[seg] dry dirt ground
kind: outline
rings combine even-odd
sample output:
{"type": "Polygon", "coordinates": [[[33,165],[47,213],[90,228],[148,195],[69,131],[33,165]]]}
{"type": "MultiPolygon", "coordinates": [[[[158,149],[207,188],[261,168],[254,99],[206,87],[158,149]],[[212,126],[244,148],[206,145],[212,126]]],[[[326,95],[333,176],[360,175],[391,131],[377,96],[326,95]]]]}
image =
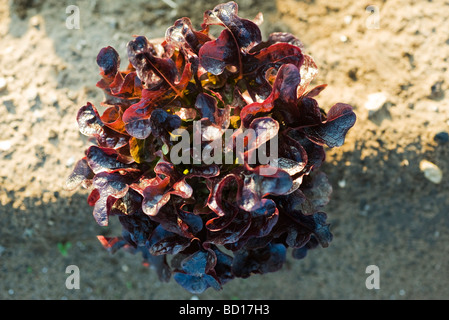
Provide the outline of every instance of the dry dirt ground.
{"type": "MultiPolygon", "coordinates": [[[[263,37],[274,31],[291,31],[304,42],[305,51],[313,56],[319,68],[316,84],[327,83],[328,87],[317,100],[325,110],[337,102],[353,104],[358,119],[342,148],[328,150],[324,168],[334,188],[331,201],[326,208],[334,239],[328,248],[311,251],[303,261],[294,260],[289,256],[287,263],[280,272],[231,281],[220,291],[208,290],[195,298],[207,299],[449,299],[449,293],[449,161],[449,143],[441,132],[449,132],[449,17],[449,0],[377,0],[363,1],[285,0],[269,1],[239,0],[240,16],[251,19],[260,11],[264,14],[263,37]],[[441,169],[443,177],[440,183],[431,182],[420,168],[421,160],[429,160],[441,169]],[[380,272],[380,289],[368,290],[365,284],[368,265],[376,265],[380,272]],[[384,97],[379,110],[370,112],[366,107],[370,94],[382,92],[384,97]]],[[[75,160],[82,157],[88,141],[79,134],[75,118],[78,109],[88,101],[98,105],[103,99],[102,92],[94,86],[99,78],[95,57],[101,48],[110,45],[117,49],[125,61],[125,44],[135,35],[159,38],[178,17],[189,16],[198,28],[205,10],[213,8],[218,2],[178,0],[167,1],[145,0],[130,1],[82,0],[65,1],[49,0],[0,1],[0,299],[189,299],[193,297],[173,281],[160,284],[154,271],[142,266],[140,257],[124,252],[109,255],[96,239],[96,235],[118,235],[121,228],[113,223],[107,228],[97,227],[86,201],[87,191],[66,192],[62,188],[75,160]],[[68,265],[77,265],[80,271],[80,290],[68,290],[65,285],[68,265]],[[80,29],[68,29],[66,24],[68,5],[76,5],[80,11],[80,29]]]]}

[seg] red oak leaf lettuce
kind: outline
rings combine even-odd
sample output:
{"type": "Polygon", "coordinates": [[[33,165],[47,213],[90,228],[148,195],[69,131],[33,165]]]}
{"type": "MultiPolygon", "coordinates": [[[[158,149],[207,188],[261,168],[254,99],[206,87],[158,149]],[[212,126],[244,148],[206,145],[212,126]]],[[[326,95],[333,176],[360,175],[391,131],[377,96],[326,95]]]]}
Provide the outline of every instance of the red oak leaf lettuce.
{"type": "Polygon", "coordinates": [[[178,19],[167,31],[163,40],[153,41],[139,35],[127,44],[128,62],[126,70],[120,70],[121,57],[113,47],[102,48],[97,57],[100,76],[97,86],[104,91],[103,111],[101,115],[92,103],[82,106],[76,117],[81,134],[88,136],[93,144],[86,148],[85,156],[77,162],[66,183],[67,189],[73,190],[79,186],[90,189],[87,201],[93,208],[93,217],[100,226],[107,226],[115,217],[122,227],[122,235],[115,237],[98,236],[99,241],[111,254],[120,249],[142,254],[144,265],[154,267],[161,281],[168,281],[172,276],[177,283],[192,293],[200,293],[211,287],[218,290],[226,283],[237,277],[246,278],[253,274],[278,271],[284,265],[289,249],[294,258],[303,259],[309,250],[330,245],[333,237],[324,209],[330,198],[332,187],[320,168],[325,159],[325,148],[341,147],[348,131],[355,124],[356,116],[349,104],[337,103],[326,111],[319,106],[317,99],[325,84],[309,88],[316,75],[318,69],[312,57],[304,53],[300,40],[290,33],[273,33],[264,41],[258,25],[261,15],[253,21],[239,17],[237,4],[231,1],[206,11],[200,31],[195,29],[188,17],[178,19]],[[212,24],[223,28],[217,39],[208,32],[212,24]]]}

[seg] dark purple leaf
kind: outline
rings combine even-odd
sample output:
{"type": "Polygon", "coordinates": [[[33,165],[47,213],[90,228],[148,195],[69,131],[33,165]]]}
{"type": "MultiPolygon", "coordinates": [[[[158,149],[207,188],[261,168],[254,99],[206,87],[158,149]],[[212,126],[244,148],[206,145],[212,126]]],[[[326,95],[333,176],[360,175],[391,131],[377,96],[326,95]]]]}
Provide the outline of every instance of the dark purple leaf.
{"type": "Polygon", "coordinates": [[[87,105],[83,106],[78,112],[77,116],[77,120],[79,127],[80,132],[85,135],[91,137],[95,137],[99,145],[103,147],[118,148],[124,146],[128,141],[128,136],[125,135],[113,130],[110,128],[105,126],[100,117],[97,110],[91,103],[87,103],[87,105]]]}
{"type": "Polygon", "coordinates": [[[174,274],[175,281],[191,293],[203,293],[207,288],[212,287],[217,290],[221,290],[221,285],[216,278],[209,274],[211,270],[217,262],[215,254],[212,250],[206,251],[198,251],[184,259],[181,263],[181,271],[174,274]]]}
{"type": "Polygon", "coordinates": [[[156,227],[148,241],[148,247],[152,255],[157,255],[176,254],[183,250],[190,245],[191,239],[183,237],[175,233],[167,231],[160,225],[156,227]]]}
{"type": "Polygon", "coordinates": [[[242,120],[242,124],[247,128],[257,115],[270,112],[275,108],[283,115],[283,120],[290,124],[292,122],[300,116],[297,104],[297,89],[300,79],[298,68],[292,64],[282,65],[279,70],[270,95],[262,102],[255,102],[243,108],[240,114],[242,120]]]}
{"type": "Polygon", "coordinates": [[[305,200],[302,204],[302,212],[305,214],[312,214],[322,209],[330,200],[330,196],[333,190],[331,186],[325,173],[320,172],[316,174],[308,177],[307,178],[301,187],[301,191],[305,197],[305,200]]]}
{"type": "Polygon", "coordinates": [[[308,250],[309,249],[305,246],[302,247],[293,249],[292,252],[293,259],[294,258],[298,260],[303,259],[306,257],[308,250]]]}
{"type": "Polygon", "coordinates": [[[217,245],[221,245],[233,243],[237,242],[245,233],[249,228],[251,224],[251,213],[241,210],[233,216],[228,216],[217,218],[222,220],[226,219],[226,222],[221,225],[217,222],[213,220],[209,220],[205,227],[209,229],[209,231],[207,243],[211,243],[217,245]]]}
{"type": "Polygon", "coordinates": [[[154,168],[154,172],[160,176],[163,177],[169,177],[172,184],[182,179],[182,175],[180,174],[172,163],[165,161],[159,161],[155,166],[154,168]]]}
{"type": "Polygon", "coordinates": [[[120,59],[119,55],[115,49],[110,46],[102,48],[99,53],[97,57],[97,63],[101,70],[101,74],[104,80],[108,82],[112,82],[120,66],[120,59]]]}
{"type": "Polygon", "coordinates": [[[152,112],[149,120],[152,134],[157,138],[161,137],[161,138],[167,145],[172,144],[170,137],[170,133],[181,126],[181,119],[179,116],[170,114],[165,111],[166,110],[161,109],[157,109],[152,112]]]}
{"type": "Polygon", "coordinates": [[[187,45],[192,51],[198,54],[199,50],[204,42],[210,40],[207,36],[202,33],[194,31],[190,18],[184,17],[177,20],[172,27],[168,28],[165,34],[165,39],[169,42],[174,44],[180,47],[187,45]]]}
{"type": "MultiPolygon", "coordinates": [[[[192,77],[191,62],[185,65],[182,76],[178,76],[180,81],[168,82],[170,81],[161,82],[161,86],[156,88],[142,90],[142,96],[140,101],[127,108],[123,114],[122,119],[125,124],[125,129],[130,135],[140,139],[145,139],[151,134],[150,119],[151,114],[156,107],[170,104],[178,97],[182,97],[187,86],[192,77]],[[168,83],[171,85],[164,85],[164,83],[168,83]]],[[[178,117],[176,114],[172,116],[178,117]]]]}
{"type": "Polygon", "coordinates": [[[224,122],[229,121],[229,109],[222,109],[217,106],[217,99],[209,94],[203,93],[199,93],[196,99],[195,107],[200,113],[201,119],[206,118],[212,123],[217,125],[222,126],[224,122]]]}
{"type": "Polygon", "coordinates": [[[236,44],[233,40],[233,36],[229,30],[225,29],[221,33],[219,37],[215,41],[210,41],[204,44],[199,51],[199,58],[200,63],[206,70],[214,75],[218,75],[222,74],[225,69],[228,65],[239,65],[239,50],[236,44]]]}
{"type": "Polygon", "coordinates": [[[192,167],[189,172],[186,178],[198,177],[207,178],[212,178],[218,176],[220,173],[220,169],[218,165],[216,164],[210,164],[212,165],[196,166],[192,167]]]}
{"type": "Polygon", "coordinates": [[[234,276],[232,273],[232,263],[233,259],[231,256],[224,253],[215,246],[212,246],[212,250],[215,252],[216,258],[216,264],[214,268],[216,275],[220,282],[222,286],[223,285],[234,278],[234,276]]]}
{"type": "Polygon", "coordinates": [[[291,142],[294,141],[298,142],[305,151],[307,156],[307,162],[306,166],[304,170],[307,173],[312,170],[316,170],[321,166],[325,159],[325,154],[324,147],[320,145],[314,143],[309,139],[307,138],[305,134],[297,130],[290,130],[287,134],[291,142]]]}
{"type": "Polygon", "coordinates": [[[327,120],[323,123],[317,126],[307,127],[303,129],[307,137],[308,138],[315,143],[322,145],[326,144],[330,148],[343,145],[345,138],[345,136],[349,129],[355,124],[356,116],[350,105],[338,103],[330,109],[327,115],[327,120]]]}
{"type": "Polygon", "coordinates": [[[309,215],[305,215],[301,213],[296,212],[289,214],[294,223],[288,223],[285,231],[289,233],[287,240],[287,244],[293,247],[298,247],[302,246],[309,241],[311,235],[313,234],[322,247],[327,247],[332,240],[333,236],[329,228],[329,224],[326,223],[327,215],[323,212],[319,212],[309,215]]]}
{"type": "Polygon", "coordinates": [[[100,226],[108,226],[108,218],[109,214],[108,205],[112,199],[118,199],[124,197],[128,191],[128,184],[126,180],[126,175],[119,172],[101,172],[96,174],[93,180],[93,188],[97,190],[99,194],[99,197],[95,203],[93,213],[95,219],[100,226]]]}
{"type": "Polygon", "coordinates": [[[66,186],[65,186],[67,190],[72,190],[76,189],[79,185],[83,184],[83,186],[87,187],[89,183],[92,179],[94,177],[94,173],[89,166],[85,156],[77,162],[72,172],[69,176],[66,181],[66,186]]]}
{"type": "Polygon", "coordinates": [[[275,32],[270,34],[267,40],[262,42],[256,46],[252,48],[251,52],[256,52],[264,48],[266,48],[274,44],[279,43],[287,43],[298,47],[302,49],[303,49],[303,45],[301,41],[296,37],[292,34],[287,32],[275,32]]]}
{"type": "Polygon", "coordinates": [[[327,86],[327,84],[322,84],[315,87],[305,94],[304,98],[313,98],[321,93],[327,86]]]}
{"type": "Polygon", "coordinates": [[[86,105],[79,109],[77,116],[77,120],[80,132],[84,135],[89,136],[93,136],[97,135],[99,136],[104,135],[103,122],[102,122],[97,110],[89,101],[86,105]]]}
{"type": "Polygon", "coordinates": [[[197,234],[202,230],[203,226],[203,221],[201,217],[191,212],[186,211],[181,209],[178,209],[178,215],[181,221],[183,221],[188,228],[189,232],[193,234],[197,234]]]}
{"type": "Polygon", "coordinates": [[[312,98],[307,97],[303,97],[303,98],[299,100],[298,105],[299,112],[301,116],[294,124],[295,127],[304,127],[318,125],[322,123],[323,119],[323,115],[319,106],[316,100],[312,98]]]}
{"type": "Polygon", "coordinates": [[[300,172],[304,170],[308,162],[308,156],[306,151],[302,145],[299,141],[292,138],[286,134],[281,134],[279,141],[279,152],[278,167],[290,174],[292,177],[296,175],[300,172]]]}
{"type": "Polygon", "coordinates": [[[115,149],[107,148],[103,148],[95,146],[91,146],[85,151],[87,163],[94,173],[97,173],[107,171],[112,171],[118,169],[133,168],[134,166],[125,162],[121,155],[115,149]]]}
{"type": "Polygon", "coordinates": [[[198,232],[202,229],[203,223],[201,217],[197,216],[192,213],[179,209],[175,208],[175,206],[168,205],[161,208],[157,215],[151,216],[152,220],[160,224],[165,230],[178,234],[183,237],[193,239],[198,232]]]}
{"type": "MultiPolygon", "coordinates": [[[[144,214],[140,208],[135,209],[133,213],[129,215],[123,215],[119,216],[119,220],[123,228],[129,235],[130,241],[137,246],[145,246],[148,239],[151,235],[156,225],[150,218],[150,217],[144,214]]],[[[128,194],[130,194],[132,190],[129,190],[128,194]]],[[[125,197],[118,200],[124,199],[125,197]]]]}
{"type": "Polygon", "coordinates": [[[139,120],[134,120],[127,123],[125,126],[127,133],[134,137],[138,139],[145,139],[151,134],[151,130],[150,119],[137,119],[139,120]]]}
{"type": "Polygon", "coordinates": [[[307,201],[306,197],[301,190],[295,190],[295,191],[279,198],[278,204],[283,210],[286,214],[292,217],[293,217],[302,213],[307,214],[309,214],[304,212],[303,211],[304,207],[304,203],[307,201]]]}
{"type": "Polygon", "coordinates": [[[114,201],[109,209],[109,214],[112,215],[126,216],[130,215],[134,215],[134,213],[139,212],[141,208],[142,198],[135,190],[129,189],[125,196],[114,201]]]}
{"type": "Polygon", "coordinates": [[[264,237],[268,235],[276,224],[278,220],[278,210],[274,201],[270,199],[262,199],[260,207],[251,213],[251,226],[244,236],[259,237],[264,237]]]}
{"type": "Polygon", "coordinates": [[[249,126],[249,130],[250,129],[254,130],[255,136],[253,139],[254,143],[253,145],[248,146],[249,149],[258,148],[265,143],[276,136],[279,130],[279,123],[275,120],[269,117],[260,117],[262,118],[257,118],[253,120],[249,126]]]}
{"type": "Polygon", "coordinates": [[[247,72],[251,71],[255,71],[254,69],[262,68],[263,72],[266,72],[269,68],[273,67],[278,70],[283,65],[291,64],[295,65],[299,70],[304,62],[304,56],[300,48],[296,46],[290,44],[284,43],[277,43],[272,45],[257,52],[247,56],[248,64],[246,64],[247,72]]]}
{"type": "Polygon", "coordinates": [[[302,225],[293,223],[287,227],[287,233],[288,233],[285,241],[287,245],[293,248],[300,248],[304,246],[310,240],[312,233],[309,229],[302,227],[302,225]]]}
{"type": "Polygon", "coordinates": [[[170,58],[161,58],[154,55],[154,50],[153,46],[145,36],[138,36],[127,44],[128,54],[129,60],[136,70],[138,76],[146,89],[158,90],[164,87],[172,87],[172,88],[178,74],[175,63],[170,58]]]}
{"type": "Polygon", "coordinates": [[[242,185],[242,181],[240,177],[234,174],[229,174],[221,179],[216,183],[211,191],[207,204],[209,208],[215,212],[219,217],[224,216],[235,215],[238,209],[235,202],[239,201],[242,185]],[[233,193],[234,197],[228,195],[233,193]],[[224,193],[226,189],[228,192],[224,193]]]}
{"type": "Polygon", "coordinates": [[[292,188],[292,179],[289,174],[282,170],[275,168],[274,167],[275,173],[270,175],[259,174],[261,167],[257,167],[255,171],[250,174],[245,176],[242,192],[242,197],[239,206],[244,210],[250,212],[257,210],[263,206],[262,198],[268,195],[281,195],[286,193],[292,188]]]}
{"type": "Polygon", "coordinates": [[[240,249],[235,255],[232,267],[233,274],[238,277],[245,278],[249,277],[253,273],[259,273],[261,274],[269,272],[275,272],[281,268],[286,258],[286,249],[284,245],[280,244],[268,244],[266,247],[253,250],[240,249]]]}
{"type": "Polygon", "coordinates": [[[238,15],[238,4],[232,1],[230,2],[217,5],[213,10],[209,10],[205,12],[202,27],[204,28],[209,25],[220,25],[226,27],[232,34],[236,42],[241,49],[248,51],[254,46],[258,44],[261,40],[261,34],[260,30],[256,24],[249,20],[240,18],[238,15]]]}
{"type": "Polygon", "coordinates": [[[202,293],[210,287],[212,287],[217,290],[221,290],[221,285],[215,278],[211,276],[206,274],[198,276],[199,275],[192,275],[178,272],[174,274],[174,278],[176,282],[189,292],[193,294],[198,294],[202,293]]]}
{"type": "Polygon", "coordinates": [[[170,194],[167,192],[169,187],[170,178],[168,176],[164,179],[157,177],[151,180],[151,184],[146,187],[143,191],[144,198],[142,204],[142,209],[147,215],[154,216],[159,212],[160,208],[168,202],[170,198],[170,194]]]}
{"type": "Polygon", "coordinates": [[[326,223],[327,215],[323,212],[318,212],[313,215],[313,217],[315,225],[314,234],[317,239],[323,248],[324,247],[328,247],[329,243],[333,240],[333,236],[329,229],[329,224],[326,223]]]}

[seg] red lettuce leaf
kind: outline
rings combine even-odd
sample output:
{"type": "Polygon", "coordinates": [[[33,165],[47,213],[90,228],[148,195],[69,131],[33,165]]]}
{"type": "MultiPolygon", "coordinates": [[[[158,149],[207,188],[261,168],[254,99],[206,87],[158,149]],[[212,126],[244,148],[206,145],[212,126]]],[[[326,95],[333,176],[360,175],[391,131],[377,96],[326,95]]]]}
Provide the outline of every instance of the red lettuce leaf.
{"type": "Polygon", "coordinates": [[[195,31],[189,18],[185,17],[176,20],[173,26],[167,29],[165,36],[165,40],[182,48],[185,48],[187,45],[194,53],[198,54],[199,50],[206,42],[211,40],[205,33],[201,32],[195,31]]]}
{"type": "Polygon", "coordinates": [[[257,167],[254,171],[249,174],[245,175],[242,191],[242,195],[239,204],[240,208],[251,213],[264,206],[263,198],[269,195],[281,195],[286,193],[292,188],[292,179],[288,173],[275,167],[275,174],[266,175],[260,173],[260,167],[257,167]]]}
{"type": "Polygon", "coordinates": [[[72,172],[67,179],[65,187],[68,190],[75,190],[79,185],[83,184],[83,186],[88,187],[90,184],[94,176],[94,173],[88,164],[86,156],[77,162],[72,172]]]}
{"type": "Polygon", "coordinates": [[[135,168],[135,166],[129,163],[128,159],[122,156],[117,150],[110,148],[104,148],[95,146],[91,146],[85,151],[87,163],[94,173],[98,174],[97,173],[105,171],[112,171],[118,169],[135,168]]]}
{"type": "Polygon", "coordinates": [[[181,263],[181,270],[180,270],[174,274],[174,280],[189,292],[198,294],[204,292],[207,288],[212,287],[217,290],[221,290],[221,285],[212,269],[215,264],[217,259],[214,252],[211,250],[205,251],[198,251],[184,259],[181,263]],[[211,260],[211,252],[212,251],[213,257],[211,260]]]}
{"type": "Polygon", "coordinates": [[[224,29],[216,40],[208,42],[203,45],[199,51],[199,61],[202,67],[214,75],[218,75],[222,74],[226,67],[226,66],[238,64],[239,58],[239,52],[238,48],[236,44],[233,40],[233,35],[228,29],[224,29]]]}
{"type": "Polygon", "coordinates": [[[213,222],[211,226],[211,219],[206,224],[206,228],[209,229],[208,238],[204,243],[211,243],[217,245],[221,245],[233,243],[237,242],[245,233],[250,227],[251,223],[251,213],[241,210],[239,210],[234,216],[230,216],[221,217],[221,219],[228,219],[231,221],[226,221],[226,223],[222,223],[223,226],[219,225],[219,223],[212,220],[213,222]]]}
{"type": "Polygon", "coordinates": [[[97,142],[101,147],[114,148],[119,148],[126,145],[128,142],[129,136],[121,133],[112,129],[104,124],[96,109],[92,104],[88,102],[87,105],[83,106],[78,112],[77,116],[77,120],[79,127],[81,133],[87,136],[96,138],[97,142]]]}
{"type": "Polygon", "coordinates": [[[175,233],[166,230],[160,225],[156,227],[148,241],[147,245],[151,254],[154,255],[161,255],[172,254],[174,255],[180,252],[190,245],[191,239],[183,237],[175,233]]]}
{"type": "Polygon", "coordinates": [[[202,26],[204,28],[210,25],[219,25],[223,26],[232,33],[234,39],[239,48],[248,51],[254,46],[261,42],[261,33],[259,27],[253,22],[249,20],[238,17],[238,4],[232,1],[227,3],[217,5],[213,10],[209,10],[204,13],[204,20],[202,26]]]}
{"type": "Polygon", "coordinates": [[[297,87],[300,81],[300,77],[298,68],[292,64],[281,65],[277,75],[270,94],[263,102],[255,102],[243,108],[240,114],[243,126],[248,127],[255,117],[261,114],[266,114],[270,112],[275,108],[283,115],[283,120],[290,123],[300,116],[297,104],[297,87]]]}
{"type": "Polygon", "coordinates": [[[161,58],[156,56],[152,45],[145,36],[138,36],[127,44],[128,56],[130,62],[136,70],[138,76],[142,82],[144,88],[153,90],[155,91],[165,87],[172,87],[172,88],[178,74],[174,61],[169,58],[161,58]]]}
{"type": "Polygon", "coordinates": [[[110,211],[110,207],[115,201],[117,199],[124,197],[128,191],[130,183],[136,178],[136,174],[138,171],[129,169],[127,171],[121,170],[109,172],[101,172],[95,175],[92,185],[97,194],[90,200],[91,203],[95,202],[94,206],[93,215],[95,219],[100,226],[108,226],[108,218],[110,211]]]}
{"type": "Polygon", "coordinates": [[[232,266],[232,271],[235,276],[243,278],[247,278],[253,273],[263,274],[269,272],[274,272],[280,269],[285,261],[286,257],[286,249],[284,245],[280,244],[269,244],[265,247],[260,249],[248,250],[242,249],[236,252],[232,266]]]}
{"type": "Polygon", "coordinates": [[[100,68],[101,72],[100,73],[103,78],[103,80],[99,82],[99,86],[108,85],[113,82],[116,75],[119,69],[120,65],[120,58],[118,53],[113,47],[109,46],[108,47],[102,48],[97,56],[97,63],[100,68]]]}
{"type": "Polygon", "coordinates": [[[317,144],[322,145],[326,145],[331,148],[334,147],[342,146],[344,142],[346,134],[351,127],[355,124],[356,116],[351,106],[347,104],[337,103],[328,111],[327,120],[319,125],[308,127],[303,129],[308,139],[317,144]]]}

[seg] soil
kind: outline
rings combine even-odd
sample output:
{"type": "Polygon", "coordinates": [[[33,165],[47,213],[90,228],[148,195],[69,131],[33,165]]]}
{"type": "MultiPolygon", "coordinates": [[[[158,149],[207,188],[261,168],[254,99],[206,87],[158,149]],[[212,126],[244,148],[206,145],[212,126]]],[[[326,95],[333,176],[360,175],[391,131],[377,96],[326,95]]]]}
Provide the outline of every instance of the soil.
{"type": "Polygon", "coordinates": [[[88,192],[83,189],[72,192],[63,190],[65,180],[89,143],[78,131],[76,116],[78,109],[88,101],[99,105],[104,95],[95,85],[99,77],[95,59],[101,47],[112,46],[126,59],[125,45],[135,34],[157,39],[178,17],[189,16],[198,29],[204,12],[218,4],[212,1],[156,0],[116,1],[78,0],[71,3],[80,9],[79,29],[67,27],[66,20],[72,13],[65,2],[54,0],[0,0],[0,11],[0,299],[351,299],[449,299],[449,256],[446,251],[449,240],[449,142],[443,132],[449,132],[449,36],[448,1],[383,0],[363,1],[285,0],[269,1],[239,0],[239,16],[252,19],[259,11],[265,15],[262,28],[264,39],[273,31],[288,31],[299,37],[304,44],[304,50],[314,58],[319,68],[316,84],[327,83],[328,87],[318,97],[319,105],[326,110],[339,101],[353,105],[358,119],[341,148],[327,149],[327,158],[323,168],[333,186],[332,198],[326,209],[334,238],[329,248],[312,250],[304,260],[295,260],[289,255],[282,271],[230,281],[221,291],[210,290],[195,296],[182,289],[172,278],[168,283],[159,283],[155,271],[142,266],[140,256],[122,252],[111,255],[101,247],[96,235],[120,235],[120,226],[113,221],[109,227],[97,227],[86,200],[88,192]],[[430,181],[419,167],[423,159],[438,165],[443,177],[440,183],[430,181]],[[65,285],[68,265],[78,265],[80,273],[80,289],[68,290],[65,285]],[[366,284],[370,264],[379,267],[380,289],[368,289],[366,284]],[[383,92],[379,110],[367,110],[366,104],[371,94],[383,92]]]}

